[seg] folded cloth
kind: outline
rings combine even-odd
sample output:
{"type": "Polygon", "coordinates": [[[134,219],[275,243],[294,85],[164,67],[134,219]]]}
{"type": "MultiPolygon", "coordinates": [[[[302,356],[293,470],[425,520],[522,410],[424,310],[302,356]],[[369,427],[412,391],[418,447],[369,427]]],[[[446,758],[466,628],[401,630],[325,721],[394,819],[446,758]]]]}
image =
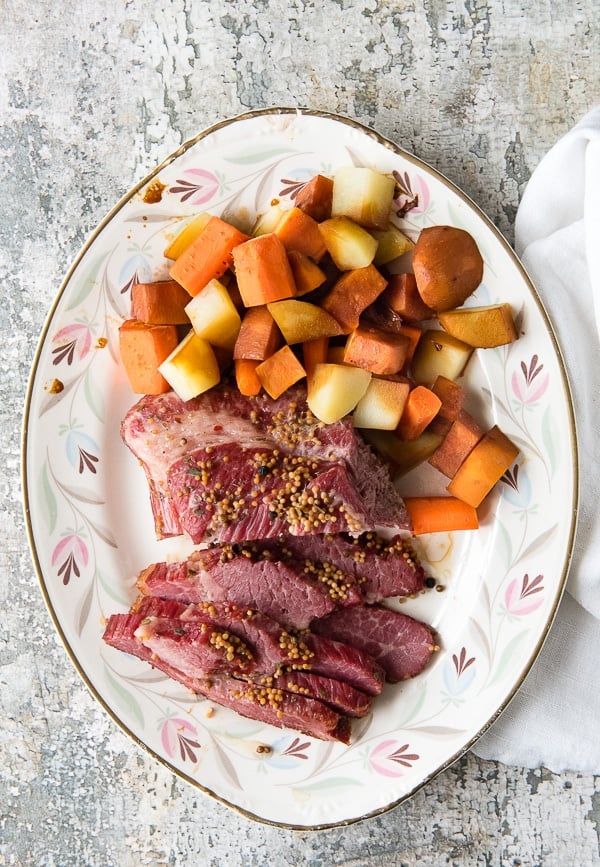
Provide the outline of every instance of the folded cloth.
{"type": "Polygon", "coordinates": [[[555,772],[568,770],[600,774],[600,737],[596,723],[600,716],[600,288],[600,106],[588,113],[542,160],[531,177],[518,210],[515,227],[515,247],[548,312],[561,347],[571,386],[576,419],[579,454],[580,492],[577,530],[565,595],[540,656],[514,700],[472,750],[481,757],[527,767],[546,767],[555,772]]]}

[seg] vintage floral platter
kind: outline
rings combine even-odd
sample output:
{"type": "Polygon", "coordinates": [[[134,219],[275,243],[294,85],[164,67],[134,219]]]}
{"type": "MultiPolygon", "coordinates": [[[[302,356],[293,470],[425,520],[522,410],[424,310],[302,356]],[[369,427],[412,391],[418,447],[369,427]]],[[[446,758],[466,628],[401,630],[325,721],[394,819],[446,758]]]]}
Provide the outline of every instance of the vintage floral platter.
{"type": "MultiPolygon", "coordinates": [[[[572,546],[577,500],[577,467],[573,414],[564,370],[552,330],[533,287],[507,243],[469,199],[429,166],[352,120],[319,112],[275,109],[244,115],[213,126],[185,145],[117,204],[91,237],[67,275],[44,328],[30,380],[24,424],[23,467],[25,506],[32,551],[46,604],[74,664],[96,698],[132,738],[181,777],[248,816],[284,826],[311,828],[347,823],[381,812],[403,801],[463,753],[492,722],[519,687],[538,654],[561,598],[572,546]],[[110,613],[126,610],[135,597],[135,575],[150,562],[186,553],[183,539],[156,542],[143,472],[119,438],[119,422],[134,400],[118,358],[117,328],[128,313],[132,283],[167,277],[164,247],[188,218],[202,209],[249,225],[276,198],[286,205],[307,179],[353,162],[396,174],[399,183],[398,224],[413,238],[428,224],[452,224],[469,230],[476,239],[485,261],[484,281],[468,304],[509,301],[518,317],[521,337],[509,347],[477,352],[467,367],[468,408],[488,427],[497,422],[522,451],[482,508],[479,532],[434,535],[417,543],[419,552],[439,586],[402,606],[402,610],[430,622],[437,631],[441,648],[429,668],[414,680],[385,688],[371,716],[354,724],[351,746],[334,745],[250,721],[195,697],[140,661],[102,644],[103,623],[110,613]]],[[[414,471],[400,482],[402,492],[442,492],[442,477],[431,469],[414,471]]]]}

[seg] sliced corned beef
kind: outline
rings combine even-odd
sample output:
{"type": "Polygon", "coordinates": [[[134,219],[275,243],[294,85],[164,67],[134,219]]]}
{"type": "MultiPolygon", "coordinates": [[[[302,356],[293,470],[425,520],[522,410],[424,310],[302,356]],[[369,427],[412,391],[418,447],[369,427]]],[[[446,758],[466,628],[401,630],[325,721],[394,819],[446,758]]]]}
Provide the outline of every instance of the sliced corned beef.
{"type": "Polygon", "coordinates": [[[318,699],[339,712],[352,717],[363,717],[371,711],[372,697],[342,681],[309,672],[292,671],[277,676],[269,680],[270,685],[288,692],[318,699]]]}
{"type": "MultiPolygon", "coordinates": [[[[424,586],[425,573],[412,547],[410,539],[397,535],[390,539],[386,539],[373,531],[355,538],[345,534],[329,534],[298,538],[289,536],[280,541],[279,546],[289,551],[293,557],[331,564],[355,579],[366,602],[380,601],[391,596],[406,596],[419,592],[424,586]]],[[[272,542],[258,543],[273,548],[272,542]]]]}
{"type": "Polygon", "coordinates": [[[247,717],[279,727],[286,727],[300,731],[310,736],[325,740],[335,740],[349,744],[351,730],[349,719],[322,702],[302,694],[262,685],[226,676],[206,677],[186,674],[160,658],[154,656],[149,648],[135,636],[139,623],[139,615],[112,615],[109,619],[104,636],[106,642],[120,650],[138,656],[194,692],[201,694],[218,704],[228,707],[247,717]]]}
{"type": "Polygon", "coordinates": [[[397,682],[414,676],[424,669],[437,646],[430,628],[425,624],[410,617],[380,605],[362,605],[335,612],[321,620],[314,621],[310,629],[319,634],[335,640],[348,643],[362,650],[377,660],[385,671],[387,680],[397,682]]]}
{"type": "MultiPolygon", "coordinates": [[[[188,605],[172,600],[162,600],[155,597],[139,597],[133,609],[142,619],[146,618],[151,622],[164,619],[162,634],[144,642],[156,652],[161,641],[165,647],[169,619],[176,617],[180,620],[179,627],[186,629],[201,622],[213,625],[216,631],[235,635],[252,650],[254,661],[253,674],[277,674],[280,670],[309,672],[345,682],[371,696],[378,695],[382,690],[384,675],[382,668],[367,653],[343,643],[305,631],[298,632],[286,629],[266,615],[228,603],[206,602],[188,605]]],[[[169,662],[178,666],[176,645],[181,637],[175,639],[169,653],[169,662]]]]}
{"type": "Polygon", "coordinates": [[[374,526],[363,505],[346,465],[282,453],[276,449],[248,449],[232,443],[196,450],[174,464],[167,474],[167,488],[178,512],[181,525],[195,544],[207,541],[240,542],[261,538],[273,538],[284,533],[295,535],[341,531],[357,534],[364,529],[370,529],[374,526]]]}
{"type": "Polygon", "coordinates": [[[306,628],[314,617],[323,617],[339,606],[359,604],[362,599],[354,577],[346,575],[335,567],[285,555],[280,546],[264,547],[247,543],[243,545],[223,545],[197,551],[184,563],[156,563],[143,570],[138,579],[138,588],[145,594],[189,602],[214,601],[228,601],[260,611],[281,623],[300,629],[306,628]]]}
{"type": "MultiPolygon", "coordinates": [[[[267,449],[344,466],[355,497],[361,500],[361,511],[369,516],[365,526],[373,527],[376,523],[408,529],[409,520],[401,498],[392,483],[387,469],[355,432],[350,417],[331,425],[322,425],[307,408],[304,387],[298,386],[274,401],[264,395],[244,397],[233,387],[223,384],[184,404],[174,393],[142,397],[128,412],[122,422],[121,433],[124,441],[143,466],[148,480],[157,536],[161,538],[182,533],[181,510],[177,509],[166,482],[171,466],[197,450],[234,443],[242,449],[257,450],[267,449]]],[[[252,529],[254,539],[260,528],[252,529]]]]}

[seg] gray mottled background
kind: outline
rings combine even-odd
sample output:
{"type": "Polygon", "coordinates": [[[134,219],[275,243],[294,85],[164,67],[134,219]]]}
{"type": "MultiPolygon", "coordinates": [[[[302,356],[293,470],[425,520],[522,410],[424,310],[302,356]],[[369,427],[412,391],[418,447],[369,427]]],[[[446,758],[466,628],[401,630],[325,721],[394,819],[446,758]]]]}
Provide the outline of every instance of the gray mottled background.
{"type": "Polygon", "coordinates": [[[93,701],[66,657],[43,605],[27,549],[20,500],[20,419],[29,368],[43,320],[64,274],[89,232],[127,189],[188,138],[215,121],[256,107],[295,105],[343,113],[373,127],[432,164],[461,186],[512,240],[514,215],[525,183],[542,155],[600,96],[600,41],[597,0],[255,0],[101,0],[0,1],[0,271],[1,311],[0,492],[0,865],[293,865],[515,865],[591,865],[599,863],[600,778],[509,767],[467,756],[395,811],[346,829],[296,833],[254,824],[198,793],[137,749],[93,701]]]}

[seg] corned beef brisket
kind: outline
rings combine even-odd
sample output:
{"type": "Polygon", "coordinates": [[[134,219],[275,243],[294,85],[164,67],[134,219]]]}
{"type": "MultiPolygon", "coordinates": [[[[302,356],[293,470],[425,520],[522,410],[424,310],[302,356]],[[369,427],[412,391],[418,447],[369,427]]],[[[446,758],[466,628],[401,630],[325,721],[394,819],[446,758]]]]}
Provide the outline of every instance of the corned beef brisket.
{"type": "Polygon", "coordinates": [[[157,537],[162,538],[188,532],[196,543],[203,541],[235,541],[274,537],[284,532],[296,535],[344,531],[356,535],[377,525],[407,530],[410,522],[401,498],[392,483],[387,469],[355,431],[349,416],[332,425],[324,425],[309,411],[303,387],[297,386],[275,401],[266,396],[244,397],[233,386],[221,385],[185,403],[173,393],[143,397],[128,411],[121,425],[122,439],[142,464],[148,480],[157,537]]]}
{"type": "Polygon", "coordinates": [[[128,613],[109,616],[103,638],[108,645],[138,657],[196,693],[251,718],[322,739],[350,742],[350,719],[367,715],[386,678],[394,682],[422,671],[436,647],[430,628],[378,603],[391,596],[407,596],[423,591],[425,576],[409,541],[400,531],[410,529],[409,517],[387,469],[353,428],[351,417],[326,426],[309,411],[303,386],[297,386],[275,401],[266,396],[244,397],[233,386],[221,385],[184,404],[174,393],[142,397],[122,420],[121,437],[146,471],[157,539],[186,533],[197,548],[183,563],[154,563],[137,576],[140,595],[128,613]],[[396,531],[389,540],[377,534],[377,525],[396,531]]]}

